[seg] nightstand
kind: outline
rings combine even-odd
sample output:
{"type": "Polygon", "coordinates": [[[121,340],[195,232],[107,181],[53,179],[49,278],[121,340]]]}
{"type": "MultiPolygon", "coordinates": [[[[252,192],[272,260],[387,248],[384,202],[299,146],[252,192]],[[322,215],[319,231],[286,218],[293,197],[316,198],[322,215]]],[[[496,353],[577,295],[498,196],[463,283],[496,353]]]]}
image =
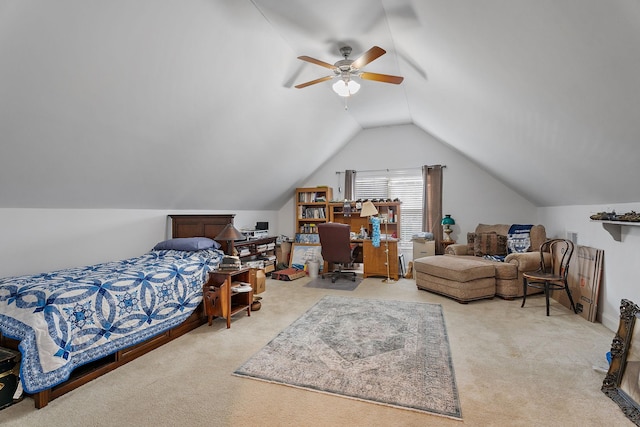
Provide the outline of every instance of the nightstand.
{"type": "Polygon", "coordinates": [[[209,279],[203,288],[203,302],[209,325],[211,325],[213,317],[222,317],[226,319],[228,329],[230,325],[231,316],[239,311],[246,310],[249,317],[251,313],[251,305],[253,301],[253,289],[246,292],[235,292],[231,287],[241,284],[245,284],[250,285],[250,268],[241,268],[243,269],[230,271],[220,270],[209,273],[209,279]]]}
{"type": "Polygon", "coordinates": [[[450,241],[441,241],[441,245],[442,247],[443,253],[446,252],[446,249],[448,246],[456,243],[456,242],[452,240],[450,241]]]}

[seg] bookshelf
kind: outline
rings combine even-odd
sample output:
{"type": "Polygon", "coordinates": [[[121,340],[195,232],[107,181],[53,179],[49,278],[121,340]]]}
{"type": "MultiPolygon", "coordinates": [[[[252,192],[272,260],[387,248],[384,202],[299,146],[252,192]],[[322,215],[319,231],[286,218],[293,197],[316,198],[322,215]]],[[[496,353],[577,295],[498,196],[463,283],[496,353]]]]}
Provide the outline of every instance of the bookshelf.
{"type": "Polygon", "coordinates": [[[332,187],[322,186],[319,187],[311,187],[297,188],[295,198],[296,233],[317,233],[317,224],[329,221],[329,204],[332,199],[332,187]]]}
{"type": "MultiPolygon", "coordinates": [[[[370,235],[371,231],[371,227],[369,223],[369,218],[365,217],[360,217],[360,211],[355,202],[350,202],[351,211],[349,216],[345,215],[344,209],[345,203],[341,202],[334,202],[329,204],[329,220],[333,222],[345,223],[350,225],[352,232],[359,233],[361,227],[365,227],[370,235]]],[[[400,234],[401,202],[373,202],[379,213],[378,215],[381,219],[381,233],[385,234],[385,225],[388,230],[388,234],[400,240],[400,234]],[[388,220],[387,224],[384,223],[388,220]]]]}
{"type": "Polygon", "coordinates": [[[246,262],[257,261],[262,261],[264,265],[264,273],[270,273],[275,270],[276,258],[276,236],[254,239],[250,239],[243,241],[237,241],[233,242],[234,253],[239,257],[243,266],[246,266],[246,262]]]}

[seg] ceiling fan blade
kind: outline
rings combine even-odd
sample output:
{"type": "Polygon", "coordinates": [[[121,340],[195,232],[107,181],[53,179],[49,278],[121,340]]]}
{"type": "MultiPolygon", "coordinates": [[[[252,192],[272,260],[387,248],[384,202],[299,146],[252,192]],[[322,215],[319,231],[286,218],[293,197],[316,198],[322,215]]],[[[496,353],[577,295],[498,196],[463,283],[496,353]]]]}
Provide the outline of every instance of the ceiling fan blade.
{"type": "Polygon", "coordinates": [[[360,69],[369,63],[386,53],[385,50],[377,46],[373,46],[373,47],[356,59],[351,65],[351,67],[356,69],[360,69]]]}
{"type": "Polygon", "coordinates": [[[390,75],[374,73],[366,72],[360,72],[359,77],[363,79],[395,84],[400,84],[404,78],[402,77],[390,75]]]}
{"type": "Polygon", "coordinates": [[[317,79],[304,83],[296,85],[295,88],[299,88],[297,89],[303,88],[308,86],[326,81],[331,79],[335,76],[327,76],[325,77],[324,77],[317,79]]]}
{"type": "Polygon", "coordinates": [[[298,59],[312,63],[327,68],[328,68],[333,70],[337,68],[333,65],[323,61],[307,56],[299,56],[298,59]]]}

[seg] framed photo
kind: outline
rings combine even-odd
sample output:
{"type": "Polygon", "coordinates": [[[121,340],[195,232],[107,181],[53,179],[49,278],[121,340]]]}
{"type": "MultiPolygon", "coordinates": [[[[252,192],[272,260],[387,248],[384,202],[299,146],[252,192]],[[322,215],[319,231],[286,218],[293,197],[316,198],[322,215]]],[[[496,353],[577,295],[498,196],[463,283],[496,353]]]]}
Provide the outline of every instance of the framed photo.
{"type": "Polygon", "coordinates": [[[308,261],[318,261],[320,266],[320,271],[322,271],[324,262],[321,253],[321,244],[292,243],[292,246],[289,266],[300,270],[305,269],[305,266],[308,261]]]}
{"type": "Polygon", "coordinates": [[[603,382],[601,390],[619,405],[625,415],[636,425],[640,425],[640,326],[636,331],[634,327],[637,319],[640,314],[640,307],[629,300],[622,299],[620,309],[620,319],[619,326],[611,346],[611,360],[608,372],[603,382]]]}
{"type": "Polygon", "coordinates": [[[295,242],[298,243],[308,243],[319,244],[320,242],[318,233],[296,233],[295,238],[295,242]]]}

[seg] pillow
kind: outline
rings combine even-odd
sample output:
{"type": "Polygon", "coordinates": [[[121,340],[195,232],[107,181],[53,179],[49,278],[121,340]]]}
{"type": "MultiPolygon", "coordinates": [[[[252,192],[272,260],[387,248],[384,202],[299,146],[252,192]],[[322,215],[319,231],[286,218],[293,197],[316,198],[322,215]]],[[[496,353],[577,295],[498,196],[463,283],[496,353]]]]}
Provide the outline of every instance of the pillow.
{"type": "Polygon", "coordinates": [[[469,255],[474,254],[475,250],[474,248],[475,243],[476,233],[474,232],[468,232],[467,235],[467,254],[469,255]]]}
{"type": "Polygon", "coordinates": [[[510,253],[522,253],[526,252],[531,251],[531,241],[529,233],[521,233],[517,234],[509,234],[507,237],[507,246],[510,253]]]}
{"type": "Polygon", "coordinates": [[[494,255],[507,255],[507,236],[501,235],[495,233],[477,233],[474,242],[474,252],[475,256],[494,255]]]}
{"type": "Polygon", "coordinates": [[[213,248],[218,249],[220,248],[220,244],[212,239],[204,237],[192,237],[190,238],[174,238],[160,242],[152,249],[157,250],[171,250],[194,251],[213,248]]]}

